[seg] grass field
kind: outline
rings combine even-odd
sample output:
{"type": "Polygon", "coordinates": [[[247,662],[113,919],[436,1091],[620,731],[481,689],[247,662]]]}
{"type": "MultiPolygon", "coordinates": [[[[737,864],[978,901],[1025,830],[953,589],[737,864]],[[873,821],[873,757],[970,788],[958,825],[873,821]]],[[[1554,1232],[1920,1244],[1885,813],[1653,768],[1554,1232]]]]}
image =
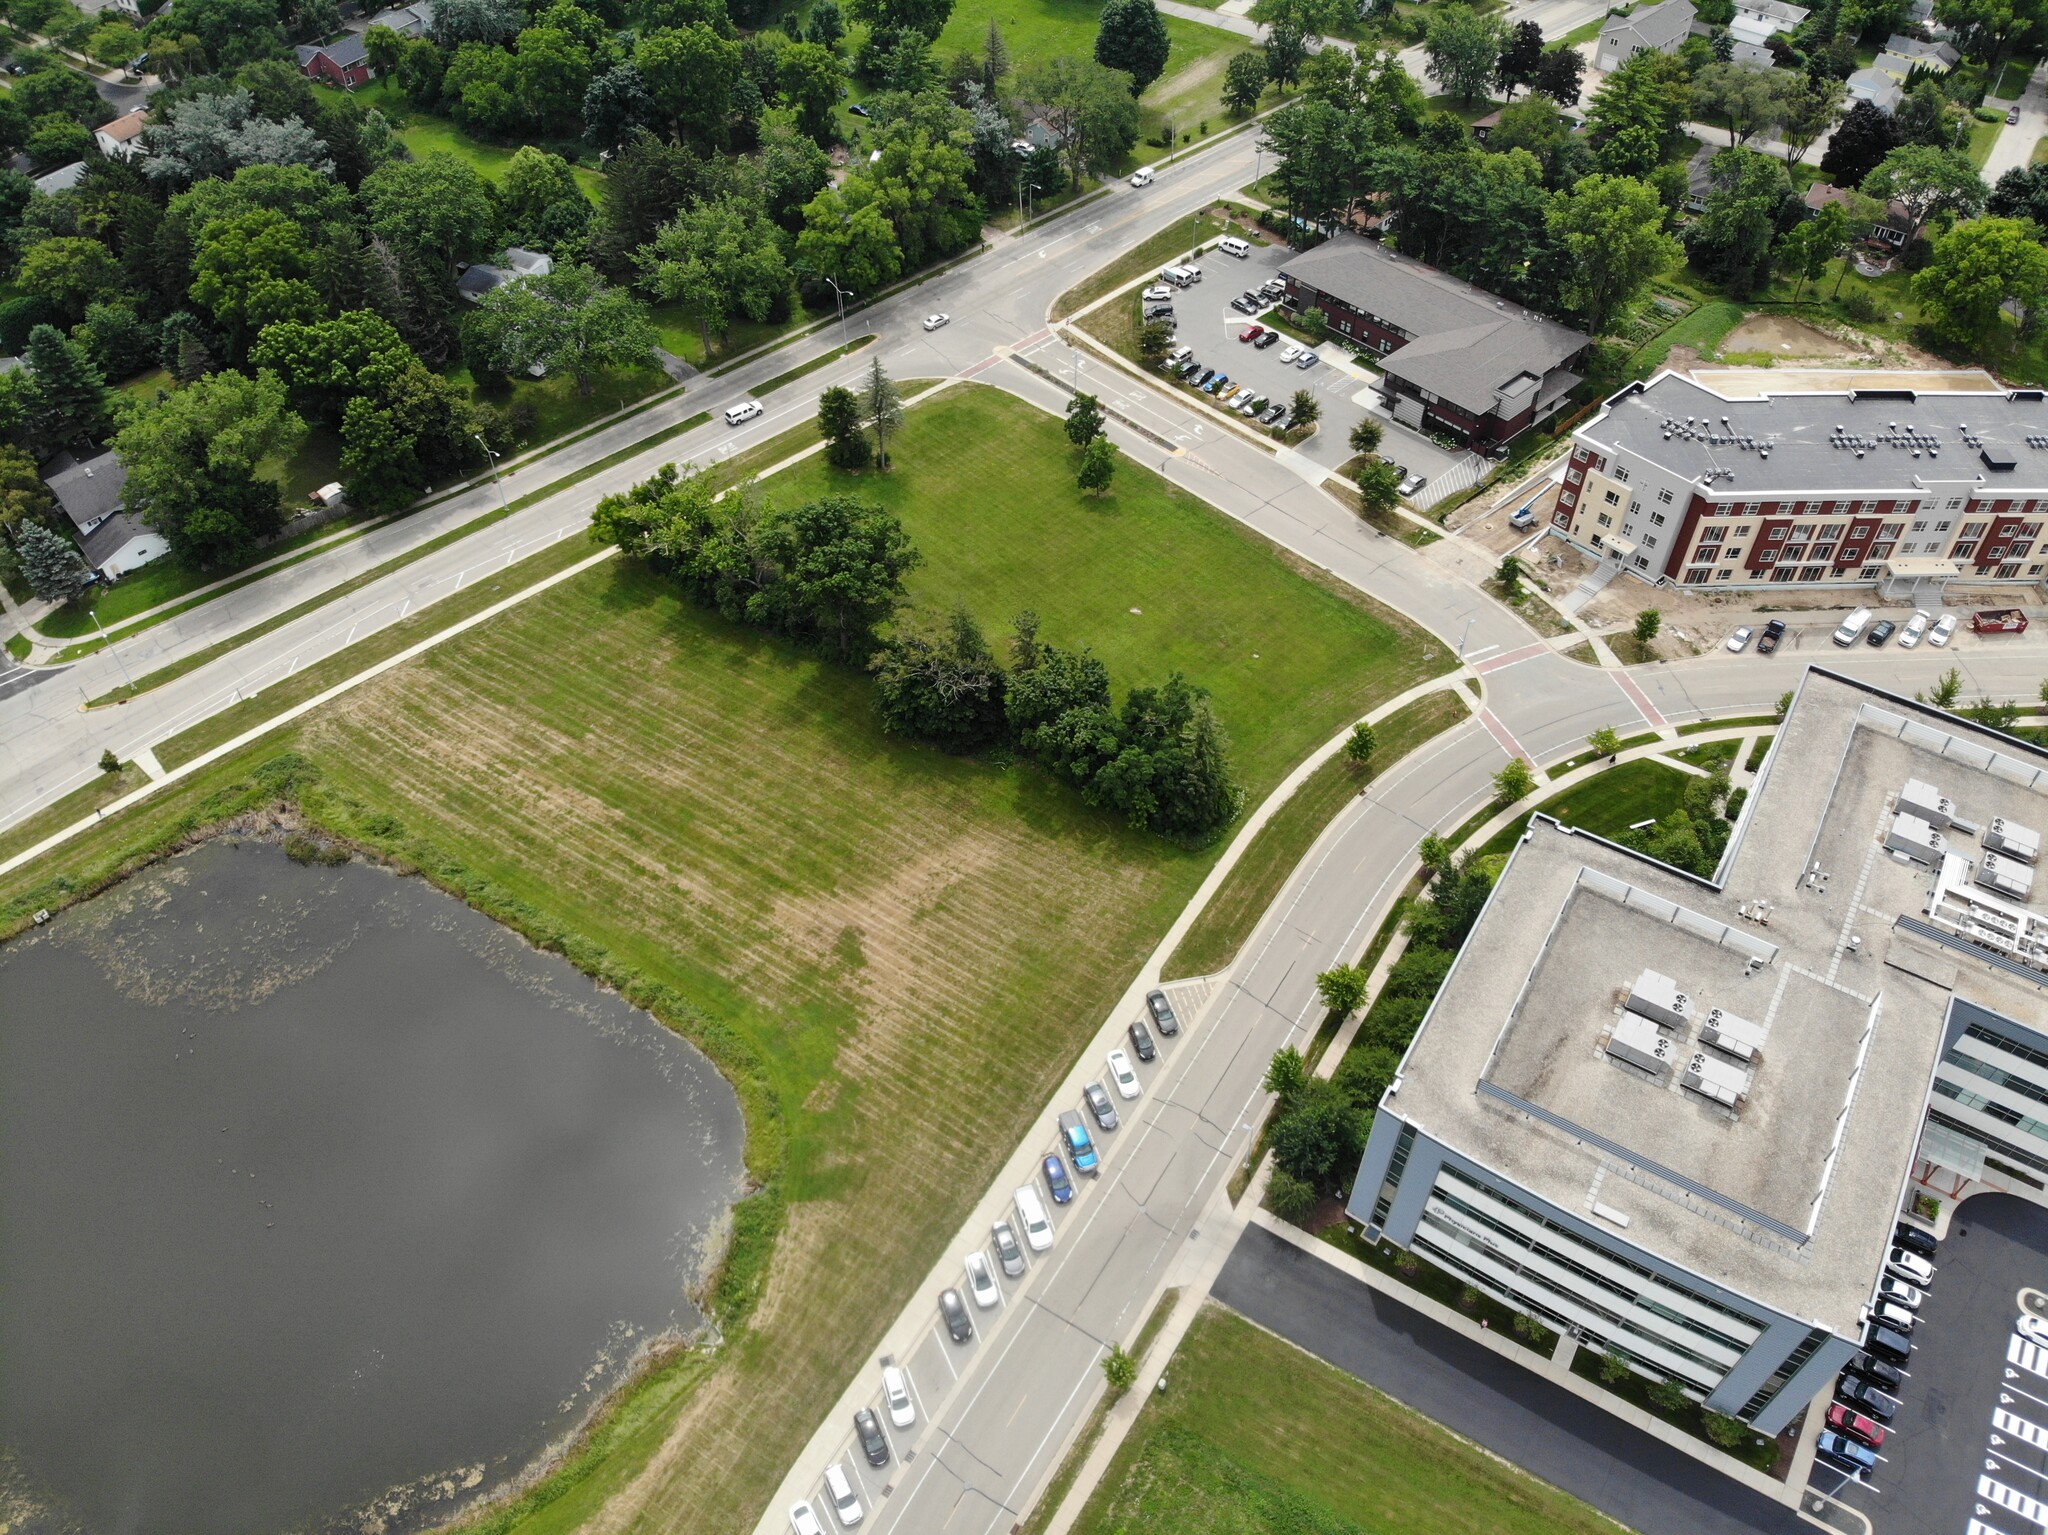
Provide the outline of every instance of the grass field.
{"type": "Polygon", "coordinates": [[[1620,765],[1545,800],[1494,837],[1481,849],[1482,856],[1508,852],[1527,825],[1531,814],[1541,812],[1564,824],[1615,840],[1637,822],[1663,816],[1678,808],[1691,777],[1675,767],[1649,759],[1639,759],[1620,765]]]}
{"type": "MultiPolygon", "coordinates": [[[[1027,764],[952,758],[881,735],[863,679],[703,612],[637,566],[613,560],[566,581],[80,838],[34,870],[0,878],[0,916],[10,928],[219,816],[291,791],[312,817],[403,859],[638,996],[674,999],[663,1014],[751,1067],[749,1166],[772,1179],[789,1212],[754,1319],[703,1381],[650,1406],[618,1452],[631,1460],[587,1468],[615,1486],[644,1455],[645,1469],[612,1518],[707,1532],[747,1530],[798,1448],[1209,867],[1217,849],[1188,852],[1113,823],[1027,764]],[[972,1087],[929,1113],[933,1061],[972,1087]]],[[[915,591],[934,607],[969,600],[998,626],[1027,601],[1044,613],[1048,638],[1095,647],[1120,688],[1182,666],[1212,690],[1254,798],[1340,725],[1426,674],[1417,637],[1312,578],[1239,526],[1128,463],[1103,502],[1078,495],[1057,422],[992,391],[961,387],[912,412],[897,442],[898,471],[846,481],[816,464],[769,482],[787,500],[831,483],[894,505],[927,557],[915,591]]],[[[501,1524],[508,1535],[552,1535],[567,1525],[561,1502],[501,1524]]]]}
{"type": "MultiPolygon", "coordinates": [[[[493,183],[502,179],[516,151],[516,146],[492,145],[470,135],[447,118],[418,109],[408,101],[395,80],[386,77],[346,93],[336,87],[315,83],[316,92],[338,95],[352,94],[361,102],[380,111],[395,127],[399,138],[415,156],[442,150],[463,160],[493,183]]],[[[574,163],[581,147],[573,144],[564,146],[542,145],[560,151],[571,162],[574,179],[594,205],[599,202],[605,178],[599,173],[574,163]]]]}
{"type": "Polygon", "coordinates": [[[1469,715],[1459,693],[1448,689],[1416,699],[1376,726],[1378,744],[1367,770],[1362,772],[1340,754],[1315,769],[1263,826],[1165,963],[1163,974],[1168,980],[1210,974],[1226,967],[1327,825],[1372,781],[1395,766],[1407,755],[1469,715]]]}
{"type": "Polygon", "coordinates": [[[1172,1360],[1169,1391],[1146,1404],[1106,1475],[1074,1526],[1077,1535],[1122,1535],[1126,1532],[1285,1532],[1289,1535],[1353,1535],[1423,1531],[1441,1535],[1611,1535],[1617,1527],[1587,1505],[1470,1446],[1419,1414],[1213,1304],[1198,1317],[1172,1360]]]}

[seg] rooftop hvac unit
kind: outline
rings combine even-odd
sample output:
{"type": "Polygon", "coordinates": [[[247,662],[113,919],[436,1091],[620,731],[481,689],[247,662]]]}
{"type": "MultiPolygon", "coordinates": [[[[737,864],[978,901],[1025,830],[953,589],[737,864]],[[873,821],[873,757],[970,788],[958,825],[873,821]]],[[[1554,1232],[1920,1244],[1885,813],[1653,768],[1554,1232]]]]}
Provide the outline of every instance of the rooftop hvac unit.
{"type": "Polygon", "coordinates": [[[1676,981],[1654,970],[1644,969],[1632,987],[1626,1003],[1628,1009],[1666,1027],[1681,1028],[1685,1026],[1691,1010],[1691,998],[1677,989],[1676,981]]]}
{"type": "Polygon", "coordinates": [[[1946,836],[1917,814],[1902,810],[1894,815],[1892,824],[1884,839],[1884,846],[1889,850],[1930,866],[1938,866],[1946,849],[1946,836]]]}
{"type": "Polygon", "coordinates": [[[2033,880],[2032,870],[2017,861],[1987,852],[1979,863],[1975,876],[1978,884],[2001,894],[2020,900],[2029,899],[2033,880]]]}
{"type": "Polygon", "coordinates": [[[1938,830],[1947,830],[1954,818],[1954,804],[1937,789],[1921,780],[1909,779],[1898,796],[1897,807],[1900,812],[1913,815],[1938,830]]]}
{"type": "Polygon", "coordinates": [[[1613,1029],[1607,1047],[1609,1057],[1629,1064],[1660,1078],[1670,1073],[1676,1059],[1678,1047],[1672,1038],[1662,1033],[1647,1019],[1625,1012],[1613,1029]]]}
{"type": "Polygon", "coordinates": [[[2040,833],[2003,817],[1994,817],[1983,837],[1985,847],[1989,850],[2031,865],[2039,861],[2040,833]]]}
{"type": "Polygon", "coordinates": [[[1763,1043],[1763,1029],[1754,1022],[1729,1013],[1718,1007],[1710,1010],[1702,1027],[1701,1042],[1746,1063],[1754,1060],[1763,1043]]]}
{"type": "Polygon", "coordinates": [[[1708,1056],[1705,1052],[1695,1052],[1688,1062],[1680,1083],[1683,1087],[1726,1107],[1735,1108],[1741,1103],[1747,1082],[1746,1073],[1737,1065],[1708,1056]]]}

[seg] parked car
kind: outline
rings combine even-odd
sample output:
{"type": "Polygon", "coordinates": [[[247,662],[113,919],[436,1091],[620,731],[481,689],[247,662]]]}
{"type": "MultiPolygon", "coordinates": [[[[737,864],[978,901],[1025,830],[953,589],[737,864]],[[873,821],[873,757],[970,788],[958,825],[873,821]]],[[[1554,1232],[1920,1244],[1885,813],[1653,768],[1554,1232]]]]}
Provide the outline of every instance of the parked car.
{"type": "Polygon", "coordinates": [[[1290,342],[1285,347],[1279,359],[1282,364],[1292,364],[1297,361],[1303,350],[1301,346],[1290,342]]]}
{"type": "Polygon", "coordinates": [[[856,102],[849,105],[848,109],[851,114],[863,118],[869,118],[871,115],[869,111],[863,104],[856,102]]]}
{"type": "Polygon", "coordinates": [[[1928,642],[1932,647],[1941,648],[1946,647],[1957,626],[1957,616],[1952,614],[1944,614],[1934,624],[1928,635],[1928,642]]]}
{"type": "Polygon", "coordinates": [[[940,1292],[939,1304],[942,1315],[951,1338],[957,1343],[964,1343],[973,1337],[973,1326],[965,1304],[958,1290],[948,1286],[940,1292]]]}
{"type": "Polygon", "coordinates": [[[2008,110],[2005,119],[2006,125],[2018,125],[2020,118],[2020,114],[2018,108],[2013,108],[2008,110]]]}
{"type": "Polygon", "coordinates": [[[1916,647],[1920,642],[1931,622],[1930,614],[1923,610],[1916,610],[1906,623],[1897,639],[1902,650],[1916,647]]]}
{"type": "Polygon", "coordinates": [[[945,313],[935,313],[926,317],[921,324],[926,332],[932,332],[950,323],[950,315],[945,313]]]}
{"type": "Polygon", "coordinates": [[[1091,1081],[1083,1089],[1084,1099],[1099,1128],[1105,1131],[1112,1131],[1118,1128],[1120,1122],[1108,1093],[1100,1083],[1091,1081]]]}
{"type": "Polygon", "coordinates": [[[1746,649],[1754,634],[1754,630],[1749,626],[1740,626],[1731,634],[1726,642],[1726,649],[1732,653],[1740,653],[1746,649]]]}
{"type": "Polygon", "coordinates": [[[822,1526],[808,1501],[798,1501],[789,1509],[789,1519],[794,1535],[824,1535],[822,1526]]]}
{"type": "Polygon", "coordinates": [[[1048,1153],[1041,1159],[1040,1170],[1049,1194],[1056,1205],[1072,1202],[1075,1190],[1063,1160],[1057,1153],[1048,1153]]]}
{"type": "Polygon", "coordinates": [[[1826,1415],[1827,1428],[1857,1440],[1873,1448],[1882,1447],[1886,1434],[1885,1429],[1867,1417],[1838,1402],[1830,1406],[1826,1415]]]}
{"type": "Polygon", "coordinates": [[[851,1480],[843,1466],[836,1462],[827,1468],[824,1478],[825,1487],[839,1524],[849,1528],[860,1523],[864,1515],[864,1510],[851,1480]]]}
{"type": "Polygon", "coordinates": [[[914,1400],[910,1392],[907,1376],[899,1366],[889,1365],[882,1368],[884,1400],[892,1424],[899,1429],[911,1427],[916,1419],[914,1400]]]}
{"type": "Polygon", "coordinates": [[[1129,1059],[1125,1052],[1119,1049],[1108,1052],[1107,1062],[1110,1075],[1118,1094],[1126,1100],[1132,1100],[1140,1096],[1141,1086],[1129,1059]]]}
{"type": "Polygon", "coordinates": [[[1279,343],[1282,338],[1278,331],[1268,329],[1254,340],[1253,345],[1256,350],[1263,350],[1279,343]]]}
{"type": "Polygon", "coordinates": [[[965,1255],[963,1265],[967,1277],[970,1294],[978,1308],[991,1309],[1001,1301],[1001,1292],[987,1258],[982,1252],[974,1251],[965,1255]]]}
{"type": "Polygon", "coordinates": [[[1936,1254],[1937,1248],[1936,1240],[1932,1234],[1920,1228],[1900,1221],[1895,1227],[1893,1240],[1896,1245],[1910,1252],[1931,1260],[1936,1254]]]}
{"type": "Polygon", "coordinates": [[[1265,409],[1268,403],[1267,399],[1260,395],[1256,395],[1237,408],[1240,414],[1249,417],[1254,416],[1265,409]]]}
{"type": "Polygon", "coordinates": [[[1858,1378],[1881,1391],[1896,1396],[1902,1385],[1903,1379],[1899,1372],[1891,1366],[1866,1354],[1859,1354],[1850,1362],[1845,1379],[1858,1378]]]}
{"type": "Polygon", "coordinates": [[[1248,343],[1253,341],[1267,333],[1265,327],[1255,324],[1248,327],[1237,337],[1241,343],[1248,343]]]}
{"type": "Polygon", "coordinates": [[[1141,297],[1144,303],[1172,302],[1177,290],[1171,286],[1163,283],[1156,283],[1143,290],[1141,297]]]}
{"type": "Polygon", "coordinates": [[[1866,1332],[1864,1348],[1875,1357],[1894,1363],[1902,1368],[1910,1362],[1912,1344],[1907,1333],[1897,1330],[1877,1319],[1873,1319],[1866,1332]]]}
{"type": "Polygon", "coordinates": [[[1304,349],[1296,361],[1295,366],[1304,371],[1314,366],[1319,360],[1318,354],[1312,350],[1304,349]]]}
{"type": "Polygon", "coordinates": [[[1053,1240],[1053,1233],[1043,1205],[1035,1188],[1027,1184],[1016,1191],[1013,1201],[1027,1246],[1034,1252],[1043,1252],[1051,1247],[1053,1240]]]}
{"type": "Polygon", "coordinates": [[[1201,387],[1204,392],[1213,395],[1229,382],[1229,376],[1219,372],[1204,383],[1201,387]]]}
{"type": "Polygon", "coordinates": [[[1260,287],[1259,292],[1263,295],[1270,298],[1277,298],[1285,293],[1286,289],[1285,279],[1278,277],[1274,277],[1266,280],[1260,287]]]}
{"type": "Polygon", "coordinates": [[[887,1465],[891,1457],[889,1446],[878,1417],[870,1408],[860,1408],[854,1415],[856,1434],[868,1463],[875,1467],[887,1465]]]}
{"type": "Polygon", "coordinates": [[[1909,1338],[1917,1325],[1917,1317],[1913,1310],[1895,1300],[1881,1298],[1872,1306],[1871,1315],[1874,1322],[1882,1327],[1909,1338]]]}
{"type": "Polygon", "coordinates": [[[1061,1136],[1066,1152],[1072,1159],[1075,1172],[1088,1175],[1100,1175],[1099,1157],[1080,1112],[1068,1110],[1061,1113],[1058,1119],[1061,1136]]]}
{"type": "Polygon", "coordinates": [[[1169,1000],[1163,990],[1154,989],[1147,992],[1145,1002],[1153,1023],[1161,1034],[1168,1037],[1176,1036],[1180,1029],[1179,1022],[1169,1000]]]}
{"type": "Polygon", "coordinates": [[[1854,643],[1871,619],[1871,613],[1868,608],[1860,607],[1850,613],[1835,630],[1832,639],[1834,644],[1845,647],[1854,643]]]}
{"type": "Polygon", "coordinates": [[[1872,648],[1880,648],[1892,637],[1898,626],[1891,620],[1881,620],[1872,627],[1866,637],[1865,643],[1872,648]]]}
{"type": "Polygon", "coordinates": [[[1258,418],[1262,424],[1271,426],[1279,422],[1287,413],[1287,405],[1276,403],[1271,406],[1258,418]]]}
{"type": "Polygon", "coordinates": [[[1135,1020],[1128,1026],[1127,1033],[1134,1052],[1140,1061],[1149,1062],[1156,1058],[1156,1048],[1149,1031],[1142,1020],[1135,1020]]]}
{"type": "Polygon", "coordinates": [[[1877,1458],[1874,1451],[1841,1435],[1824,1432],[1819,1436],[1816,1446],[1816,1454],[1838,1468],[1859,1476],[1875,1468],[1877,1458]]]}
{"type": "Polygon", "coordinates": [[[1422,489],[1428,482],[1427,476],[1418,475],[1410,475],[1405,477],[1399,487],[1399,494],[1405,497],[1411,497],[1422,489]]]}
{"type": "Polygon", "coordinates": [[[1249,315],[1258,313],[1261,307],[1258,303],[1241,295],[1230,301],[1232,308],[1249,315]]]}
{"type": "Polygon", "coordinates": [[[1774,653],[1778,648],[1787,628],[1785,621],[1774,619],[1768,622],[1757,645],[1757,654],[1768,655],[1774,653]]]}
{"type": "Polygon", "coordinates": [[[999,1220],[992,1225],[992,1240],[998,1261],[1007,1277],[1020,1278],[1025,1273],[1026,1265],[1022,1249],[1013,1228],[1007,1220],[999,1220]]]}
{"type": "Polygon", "coordinates": [[[1887,1272],[1879,1281],[1879,1294],[1883,1301],[1904,1307],[1907,1311],[1917,1313],[1925,1298],[1924,1292],[1909,1282],[1887,1272]]]}
{"type": "Polygon", "coordinates": [[[1838,1384],[1836,1394],[1837,1398],[1880,1423],[1890,1423],[1899,1405],[1897,1399],[1871,1381],[1845,1376],[1838,1384]]]}

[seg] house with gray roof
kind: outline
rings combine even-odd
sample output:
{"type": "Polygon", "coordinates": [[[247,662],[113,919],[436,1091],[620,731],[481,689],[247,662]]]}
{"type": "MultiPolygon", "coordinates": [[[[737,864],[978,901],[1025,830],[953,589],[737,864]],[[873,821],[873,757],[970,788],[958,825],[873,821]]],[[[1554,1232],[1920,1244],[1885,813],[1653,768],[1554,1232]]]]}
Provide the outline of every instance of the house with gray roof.
{"type": "Polygon", "coordinates": [[[73,526],[86,561],[109,581],[163,556],[169,550],[164,536],[124,509],[127,468],[113,451],[104,451],[81,461],[68,454],[59,455],[45,474],[45,484],[73,526]]]}
{"type": "Polygon", "coordinates": [[[1672,54],[1676,52],[1695,20],[1695,9],[1689,0],[1663,0],[1662,4],[1639,8],[1625,16],[1610,16],[1600,32],[1594,60],[1595,68],[1604,73],[1616,70],[1637,54],[1645,52],[1672,54]]]}
{"type": "Polygon", "coordinates": [[[368,84],[376,74],[368,59],[367,46],[363,34],[351,32],[332,42],[315,45],[298,45],[295,52],[300,69],[308,78],[347,88],[368,84]]]}
{"type": "Polygon", "coordinates": [[[1443,433],[1481,451],[1507,442],[1561,408],[1575,385],[1592,339],[1456,278],[1363,239],[1341,234],[1282,266],[1286,307],[1297,314],[1318,307],[1332,331],[1375,357],[1383,375],[1387,405],[1396,420],[1418,430],[1443,433]]]}
{"type": "Polygon", "coordinates": [[[550,275],[554,268],[552,258],[546,254],[517,247],[506,247],[495,264],[477,263],[466,268],[457,279],[457,293],[465,302],[478,303],[486,293],[528,277],[550,275]]]}

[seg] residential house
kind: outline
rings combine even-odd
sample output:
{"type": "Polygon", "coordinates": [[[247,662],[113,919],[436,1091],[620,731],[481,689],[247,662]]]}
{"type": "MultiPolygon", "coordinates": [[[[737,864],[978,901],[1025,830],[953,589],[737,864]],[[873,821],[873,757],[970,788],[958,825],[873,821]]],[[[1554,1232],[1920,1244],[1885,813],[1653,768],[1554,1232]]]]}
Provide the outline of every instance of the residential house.
{"type": "MultiPolygon", "coordinates": [[[[1901,246],[1915,233],[1904,205],[1895,200],[1888,204],[1885,212],[1869,227],[1864,239],[1894,248],[1901,246]]],[[[1843,206],[1855,218],[1859,205],[1868,201],[1857,194],[1823,182],[1810,187],[1801,201],[1811,215],[1832,204],[1843,206]]]]}
{"type": "Polygon", "coordinates": [[[361,33],[349,33],[334,42],[317,45],[298,45],[295,51],[300,68],[308,78],[351,89],[370,82],[376,75],[368,60],[367,46],[361,33]]]}
{"type": "Polygon", "coordinates": [[[1711,166],[1713,159],[1721,150],[1712,146],[1702,146],[1689,160],[1687,166],[1687,195],[1684,206],[1686,212],[1696,214],[1703,212],[1712,189],[1711,166]]]}
{"type": "Polygon", "coordinates": [[[78,160],[34,179],[33,186],[47,196],[74,189],[82,180],[86,171],[85,163],[78,160]]]}
{"type": "Polygon", "coordinates": [[[457,291],[462,299],[473,304],[498,287],[530,277],[551,274],[554,268],[551,256],[518,247],[508,247],[501,253],[498,264],[477,263],[468,267],[458,276],[457,291]]]}
{"type": "Polygon", "coordinates": [[[1895,112],[1904,96],[1903,78],[1873,67],[1853,71],[1845,83],[1851,99],[1867,101],[1887,112],[1895,112]]]}
{"type": "Polygon", "coordinates": [[[148,108],[140,107],[120,116],[94,130],[94,139],[102,154],[108,158],[131,159],[146,154],[147,150],[140,137],[148,119],[148,108]]]}
{"type": "Polygon", "coordinates": [[[372,15],[363,27],[364,32],[373,27],[384,27],[407,39],[426,36],[432,24],[433,6],[430,0],[417,0],[411,5],[387,8],[372,15]]]}
{"type": "Polygon", "coordinates": [[[127,468],[114,452],[103,451],[82,461],[62,453],[45,475],[46,487],[74,526],[87,563],[109,581],[163,556],[169,549],[163,536],[123,509],[127,468]]]}
{"type": "Polygon", "coordinates": [[[1020,158],[1026,158],[1039,149],[1060,149],[1064,141],[1062,135],[1041,117],[1033,117],[1026,125],[1020,137],[1012,141],[1012,150],[1020,158]]]}
{"type": "Polygon", "coordinates": [[[1603,73],[1615,70],[1637,54],[1645,52],[1672,54],[1676,52],[1694,22],[1696,10],[1689,0],[1665,0],[1659,5],[1639,8],[1627,16],[1610,16],[1600,32],[1593,66],[1603,73]]]}
{"type": "Polygon", "coordinates": [[[1765,27],[1768,32],[1792,31],[1811,14],[1808,9],[1779,0],[1736,0],[1734,23],[1748,22],[1765,27]]]}
{"type": "Polygon", "coordinates": [[[1387,404],[1395,420],[1417,430],[1441,433],[1484,452],[1507,442],[1559,410],[1576,384],[1591,339],[1467,283],[1362,239],[1342,234],[1284,264],[1280,274],[1287,286],[1283,304],[1296,315],[1312,307],[1322,310],[1331,331],[1369,353],[1381,371],[1387,404]]]}
{"type": "Polygon", "coordinates": [[[1947,74],[1961,62],[1961,53],[1948,41],[1926,41],[1903,34],[1893,34],[1888,39],[1880,55],[1880,61],[1887,55],[1909,62],[1908,74],[1913,67],[1927,69],[1940,74],[1947,74]]]}

